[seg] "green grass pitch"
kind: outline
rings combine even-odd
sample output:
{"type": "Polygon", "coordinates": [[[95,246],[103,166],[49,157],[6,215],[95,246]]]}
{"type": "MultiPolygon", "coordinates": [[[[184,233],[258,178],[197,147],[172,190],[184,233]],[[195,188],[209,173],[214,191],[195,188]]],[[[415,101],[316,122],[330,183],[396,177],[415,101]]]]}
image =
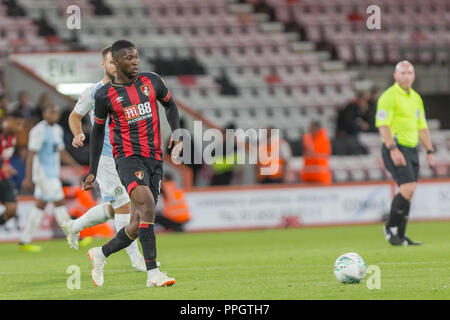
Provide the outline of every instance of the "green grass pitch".
{"type": "MultiPolygon", "coordinates": [[[[90,277],[91,264],[87,257],[88,246],[75,251],[69,248],[64,239],[35,243],[44,247],[41,253],[20,252],[17,244],[0,244],[0,299],[153,299],[160,300],[179,299],[183,300],[226,299],[268,299],[272,300],[307,299],[450,299],[450,222],[409,223],[408,234],[424,243],[421,247],[392,247],[384,240],[380,224],[367,226],[306,228],[210,233],[162,234],[157,236],[158,260],[162,263],[161,270],[176,278],[177,282],[172,288],[146,288],[146,274],[133,271],[125,251],[117,253],[108,258],[104,271],[105,282],[102,288],[95,287],[90,277]],[[368,266],[377,265],[381,271],[381,289],[368,290],[366,277],[360,284],[342,285],[334,278],[333,265],[337,257],[345,252],[356,252],[362,256],[368,266]],[[70,265],[79,266],[81,271],[81,289],[68,290],[66,283],[69,276],[66,271],[70,265]]],[[[98,239],[88,247],[102,245],[106,241],[98,239]]]]}

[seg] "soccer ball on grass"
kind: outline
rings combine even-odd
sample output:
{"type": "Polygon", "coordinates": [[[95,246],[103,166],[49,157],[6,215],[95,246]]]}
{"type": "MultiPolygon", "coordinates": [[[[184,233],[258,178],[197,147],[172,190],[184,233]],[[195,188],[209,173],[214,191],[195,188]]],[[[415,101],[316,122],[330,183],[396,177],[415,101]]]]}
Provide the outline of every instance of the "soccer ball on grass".
{"type": "Polygon", "coordinates": [[[361,256],[356,253],[347,253],[340,256],[336,261],[334,265],[334,273],[338,281],[342,283],[358,283],[365,277],[367,270],[366,264],[365,263],[361,256]]]}

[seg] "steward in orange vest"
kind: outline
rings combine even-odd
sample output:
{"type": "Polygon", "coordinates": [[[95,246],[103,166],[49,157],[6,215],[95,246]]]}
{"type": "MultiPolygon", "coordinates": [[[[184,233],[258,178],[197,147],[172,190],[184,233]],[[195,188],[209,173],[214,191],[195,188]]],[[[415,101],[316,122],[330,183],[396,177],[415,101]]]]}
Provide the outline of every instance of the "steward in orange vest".
{"type": "Polygon", "coordinates": [[[256,168],[257,170],[256,174],[259,183],[282,183],[284,180],[287,164],[291,154],[290,146],[284,139],[280,138],[276,139],[272,139],[271,134],[271,129],[269,126],[267,133],[267,141],[268,145],[263,143],[259,143],[258,156],[258,163],[256,168]],[[264,174],[262,171],[263,168],[272,171],[268,174],[264,174]]]}
{"type": "Polygon", "coordinates": [[[329,157],[331,154],[331,145],[326,128],[321,128],[320,123],[315,121],[310,124],[310,131],[303,136],[303,151],[304,165],[300,175],[302,180],[306,182],[317,182],[325,184],[331,184],[332,180],[332,176],[329,164],[329,157]]]}
{"type": "Polygon", "coordinates": [[[161,187],[162,194],[164,198],[164,208],[161,214],[157,214],[155,220],[158,223],[168,230],[172,230],[178,232],[182,232],[184,224],[190,220],[190,215],[189,208],[185,200],[184,191],[176,187],[176,183],[175,182],[170,174],[165,174],[161,187]]]}

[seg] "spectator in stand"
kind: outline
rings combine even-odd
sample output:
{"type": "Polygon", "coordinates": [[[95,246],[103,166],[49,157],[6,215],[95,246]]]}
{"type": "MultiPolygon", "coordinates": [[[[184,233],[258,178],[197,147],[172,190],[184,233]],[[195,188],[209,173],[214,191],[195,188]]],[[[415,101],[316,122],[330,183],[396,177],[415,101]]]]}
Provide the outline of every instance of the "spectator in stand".
{"type": "Polygon", "coordinates": [[[303,145],[303,153],[304,165],[301,174],[301,180],[307,182],[316,182],[324,184],[331,184],[332,180],[332,176],[329,164],[329,158],[331,154],[331,145],[326,128],[322,127],[319,121],[313,121],[310,125],[309,132],[304,135],[302,139],[303,145]]]}
{"type": "Polygon", "coordinates": [[[282,183],[285,181],[285,177],[288,170],[289,161],[292,156],[292,151],[289,144],[282,138],[278,136],[272,136],[272,134],[277,132],[272,132],[272,126],[267,128],[267,139],[266,143],[259,141],[258,163],[256,167],[257,172],[256,173],[258,181],[263,184],[274,183],[282,183]],[[263,169],[270,169],[271,172],[267,174],[264,173],[263,169]]]}
{"type": "Polygon", "coordinates": [[[31,118],[33,123],[35,124],[40,121],[43,120],[43,110],[46,110],[45,109],[53,104],[53,101],[51,95],[47,92],[45,92],[40,95],[38,102],[36,106],[31,112],[31,118]]]}
{"type": "Polygon", "coordinates": [[[7,113],[10,109],[10,103],[7,95],[6,94],[2,94],[1,96],[0,94],[0,119],[1,119],[6,116],[7,113]]]}
{"type": "Polygon", "coordinates": [[[12,105],[12,111],[14,110],[18,110],[22,113],[25,118],[25,119],[29,119],[31,116],[32,107],[31,102],[30,96],[28,92],[24,90],[23,90],[18,93],[17,97],[17,101],[12,105]]]}
{"type": "Polygon", "coordinates": [[[377,107],[377,103],[380,93],[380,91],[378,87],[375,86],[371,88],[369,97],[368,106],[368,111],[365,117],[366,121],[368,121],[369,125],[369,132],[378,132],[378,130],[375,125],[375,116],[377,107]]]}
{"type": "Polygon", "coordinates": [[[356,135],[360,132],[369,131],[369,124],[364,117],[369,109],[369,98],[368,94],[364,92],[360,92],[355,99],[351,102],[343,109],[339,112],[338,117],[338,131],[341,131],[348,135],[356,135]]]}
{"type": "Polygon", "coordinates": [[[25,119],[25,123],[22,130],[17,134],[17,140],[16,153],[22,156],[24,156],[26,150],[28,145],[28,137],[30,129],[33,127],[33,123],[30,121],[32,109],[31,99],[29,94],[27,90],[23,90],[18,93],[17,97],[17,101],[12,104],[10,111],[13,112],[17,111],[21,113],[25,119]]]}
{"type": "MultiPolygon", "coordinates": [[[[190,150],[191,158],[189,159],[189,163],[184,163],[184,164],[192,169],[193,174],[193,178],[194,186],[197,179],[197,177],[199,173],[203,166],[203,164],[201,163],[195,163],[196,153],[198,158],[202,158],[202,150],[197,150],[196,146],[194,143],[194,137],[192,132],[190,132],[192,138],[188,141],[184,141],[185,145],[189,144],[190,146],[190,150]]],[[[180,128],[187,130],[185,119],[181,118],[180,119],[180,128]]],[[[167,150],[168,154],[171,154],[172,150],[172,148],[168,148],[167,150]]],[[[181,154],[180,156],[183,156],[183,150],[181,154]]],[[[168,142],[164,145],[169,145],[168,142]]]]}
{"type": "MultiPolygon", "coordinates": [[[[222,154],[217,154],[217,156],[213,150],[213,162],[211,166],[213,174],[210,185],[214,186],[221,185],[230,185],[232,181],[237,161],[237,146],[235,141],[233,149],[232,147],[227,148],[227,141],[230,137],[225,134],[224,136],[222,148],[223,148],[222,154]]],[[[232,122],[225,127],[225,133],[227,129],[234,130],[237,128],[232,122]]]]}
{"type": "Polygon", "coordinates": [[[367,93],[359,92],[354,100],[347,105],[346,107],[339,111],[337,121],[337,132],[333,147],[334,154],[342,155],[363,154],[367,154],[367,149],[358,141],[358,134],[361,132],[368,132],[370,127],[368,122],[369,114],[368,116],[369,106],[369,97],[367,93]]]}

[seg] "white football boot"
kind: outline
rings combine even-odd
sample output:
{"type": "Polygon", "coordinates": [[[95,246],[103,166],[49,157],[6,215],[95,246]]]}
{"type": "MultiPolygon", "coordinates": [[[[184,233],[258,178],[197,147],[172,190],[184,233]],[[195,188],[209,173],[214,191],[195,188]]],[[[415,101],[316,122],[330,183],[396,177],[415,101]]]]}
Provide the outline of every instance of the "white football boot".
{"type": "Polygon", "coordinates": [[[104,266],[106,263],[106,259],[102,251],[101,247],[96,247],[89,249],[88,254],[89,258],[92,262],[93,266],[93,268],[91,272],[91,276],[95,286],[100,287],[102,286],[104,281],[103,274],[103,270],[104,266]]]}
{"type": "Polygon", "coordinates": [[[62,228],[66,235],[66,237],[69,247],[75,250],[78,250],[78,243],[79,233],[76,233],[72,230],[73,220],[69,219],[65,221],[64,221],[61,227],[63,227],[62,228]]]}
{"type": "Polygon", "coordinates": [[[163,287],[172,286],[177,281],[173,278],[168,277],[166,273],[164,272],[159,271],[159,268],[158,271],[150,277],[149,275],[147,282],[147,287],[163,287]]]}

